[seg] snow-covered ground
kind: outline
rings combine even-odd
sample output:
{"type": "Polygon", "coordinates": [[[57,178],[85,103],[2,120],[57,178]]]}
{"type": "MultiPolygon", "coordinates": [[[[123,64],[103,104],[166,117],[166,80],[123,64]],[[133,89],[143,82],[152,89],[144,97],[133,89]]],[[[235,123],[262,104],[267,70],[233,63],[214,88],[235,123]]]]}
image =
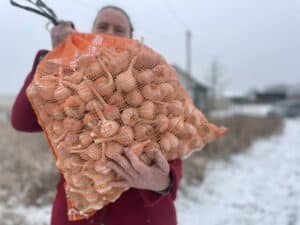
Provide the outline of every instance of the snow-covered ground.
{"type": "Polygon", "coordinates": [[[188,188],[189,198],[179,193],[177,204],[178,217],[180,225],[255,225],[300,225],[300,119],[285,121],[285,128],[282,136],[271,137],[270,139],[256,142],[249,151],[244,152],[239,155],[233,156],[230,163],[218,162],[211,164],[207,171],[206,177],[203,183],[196,187],[188,188]]]}
{"type": "MultiPolygon", "coordinates": [[[[256,142],[248,151],[243,151],[241,154],[233,156],[230,162],[212,162],[207,170],[204,182],[200,185],[187,188],[188,196],[179,193],[176,204],[178,215],[179,225],[295,225],[300,225],[300,136],[300,119],[295,120],[286,120],[284,132],[281,136],[275,136],[265,140],[256,142]]],[[[0,224],[7,225],[11,224],[16,225],[33,225],[37,224],[41,225],[45,225],[49,224],[51,210],[51,206],[38,207],[27,207],[20,205],[17,208],[9,207],[0,204],[0,224]]]]}
{"type": "Polygon", "coordinates": [[[219,110],[218,110],[211,112],[211,116],[212,116],[215,118],[222,118],[231,117],[235,115],[240,115],[259,116],[266,116],[272,109],[272,105],[268,104],[247,104],[243,105],[233,105],[227,109],[219,110]]]}
{"type": "Polygon", "coordinates": [[[12,208],[8,207],[0,206],[0,217],[1,221],[0,224],[3,225],[46,225],[50,224],[51,206],[35,207],[29,207],[21,205],[17,206],[19,207],[12,208]]]}

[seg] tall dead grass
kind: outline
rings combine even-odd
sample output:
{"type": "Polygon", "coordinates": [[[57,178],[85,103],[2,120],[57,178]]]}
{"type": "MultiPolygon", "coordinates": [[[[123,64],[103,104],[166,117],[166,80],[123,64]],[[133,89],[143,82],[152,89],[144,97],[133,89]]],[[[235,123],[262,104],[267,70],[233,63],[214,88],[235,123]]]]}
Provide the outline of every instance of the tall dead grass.
{"type": "Polygon", "coordinates": [[[280,118],[273,118],[249,116],[237,115],[232,117],[221,119],[210,119],[217,124],[229,128],[229,132],[225,136],[213,143],[208,145],[206,148],[199,152],[194,153],[192,157],[184,161],[183,168],[183,175],[187,184],[197,184],[202,181],[204,177],[205,169],[208,163],[215,160],[229,160],[232,155],[243,151],[247,151],[250,145],[255,141],[259,139],[267,138],[273,135],[280,134],[283,129],[283,120],[280,118]]]}
{"type": "Polygon", "coordinates": [[[0,189],[0,201],[8,203],[6,206],[13,205],[17,202],[27,205],[42,205],[52,201],[58,178],[58,174],[55,168],[54,160],[49,149],[43,134],[39,133],[23,133],[15,131],[8,122],[4,123],[0,123],[0,189]]]}
{"type": "MultiPolygon", "coordinates": [[[[56,189],[56,185],[58,181],[58,173],[51,153],[44,137],[42,133],[23,133],[15,131],[11,126],[9,122],[4,123],[0,123],[0,203],[6,202],[7,206],[13,206],[19,202],[25,205],[37,206],[51,204],[56,189]]],[[[257,139],[266,138],[272,135],[278,134],[282,131],[283,123],[281,119],[244,116],[236,116],[229,118],[216,120],[212,119],[215,123],[228,127],[229,131],[227,135],[219,140],[207,146],[203,151],[195,153],[192,157],[184,161],[183,173],[185,184],[190,184],[199,183],[204,177],[205,169],[208,163],[214,160],[229,160],[231,155],[244,151],[257,139]]]]}

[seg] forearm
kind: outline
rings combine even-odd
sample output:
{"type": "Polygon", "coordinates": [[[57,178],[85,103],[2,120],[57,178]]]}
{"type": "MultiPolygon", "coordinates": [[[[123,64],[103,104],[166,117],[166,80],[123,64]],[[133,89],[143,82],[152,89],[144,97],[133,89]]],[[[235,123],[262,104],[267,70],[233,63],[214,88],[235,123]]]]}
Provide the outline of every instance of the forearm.
{"type": "Polygon", "coordinates": [[[27,89],[23,89],[23,87],[21,91],[18,95],[12,108],[11,121],[12,126],[17,130],[21,131],[30,132],[41,131],[41,129],[37,121],[37,118],[26,95],[25,90],[27,89]]]}
{"type": "Polygon", "coordinates": [[[28,75],[18,95],[17,96],[12,108],[11,119],[11,123],[12,125],[16,130],[30,132],[41,131],[41,128],[38,123],[37,118],[34,111],[33,110],[30,102],[26,95],[26,90],[28,86],[31,82],[33,78],[35,71],[36,67],[41,59],[47,52],[48,51],[43,50],[38,52],[35,58],[33,66],[31,71],[28,75]]]}

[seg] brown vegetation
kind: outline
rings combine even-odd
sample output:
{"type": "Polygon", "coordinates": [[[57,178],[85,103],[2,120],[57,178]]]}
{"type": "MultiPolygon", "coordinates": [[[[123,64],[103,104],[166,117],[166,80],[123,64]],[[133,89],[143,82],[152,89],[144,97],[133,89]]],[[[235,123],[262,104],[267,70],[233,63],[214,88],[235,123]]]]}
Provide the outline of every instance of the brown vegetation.
{"type": "MultiPolygon", "coordinates": [[[[0,171],[1,175],[0,184],[0,202],[4,203],[9,208],[19,203],[29,206],[38,206],[51,204],[55,193],[58,176],[53,157],[42,133],[23,133],[15,131],[8,122],[4,123],[0,123],[0,171]]],[[[216,160],[229,160],[231,155],[247,150],[253,141],[262,138],[266,138],[272,135],[281,133],[283,126],[282,119],[252,117],[246,116],[235,116],[235,117],[218,120],[212,120],[231,129],[225,137],[206,147],[203,151],[195,153],[188,159],[184,161],[184,177],[187,184],[197,184],[203,180],[205,169],[209,162],[216,160]]]]}
{"type": "Polygon", "coordinates": [[[272,135],[281,134],[283,127],[283,123],[282,119],[278,118],[273,118],[249,116],[238,115],[236,116],[230,117],[223,119],[213,119],[211,120],[230,129],[229,131],[224,137],[209,145],[204,149],[200,152],[194,153],[192,157],[184,161],[184,174],[185,180],[189,183],[199,183],[204,177],[205,168],[208,163],[214,160],[229,160],[231,155],[239,153],[243,151],[247,151],[251,144],[256,140],[266,138],[272,135]]]}
{"type": "Polygon", "coordinates": [[[11,127],[9,123],[0,123],[0,172],[1,176],[0,183],[0,202],[7,202],[8,206],[16,202],[21,202],[26,205],[42,205],[51,202],[53,198],[53,194],[57,183],[57,172],[52,154],[49,150],[43,134],[39,133],[34,134],[17,132],[11,127]]]}

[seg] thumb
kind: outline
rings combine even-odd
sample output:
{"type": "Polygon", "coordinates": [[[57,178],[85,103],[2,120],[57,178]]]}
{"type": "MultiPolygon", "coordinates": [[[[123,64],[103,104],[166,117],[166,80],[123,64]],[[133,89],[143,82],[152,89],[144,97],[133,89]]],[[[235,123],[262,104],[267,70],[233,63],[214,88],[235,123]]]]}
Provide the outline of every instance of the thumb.
{"type": "Polygon", "coordinates": [[[160,151],[156,150],[158,151],[155,151],[155,161],[157,166],[163,171],[167,173],[169,172],[169,164],[168,162],[160,151]]]}

